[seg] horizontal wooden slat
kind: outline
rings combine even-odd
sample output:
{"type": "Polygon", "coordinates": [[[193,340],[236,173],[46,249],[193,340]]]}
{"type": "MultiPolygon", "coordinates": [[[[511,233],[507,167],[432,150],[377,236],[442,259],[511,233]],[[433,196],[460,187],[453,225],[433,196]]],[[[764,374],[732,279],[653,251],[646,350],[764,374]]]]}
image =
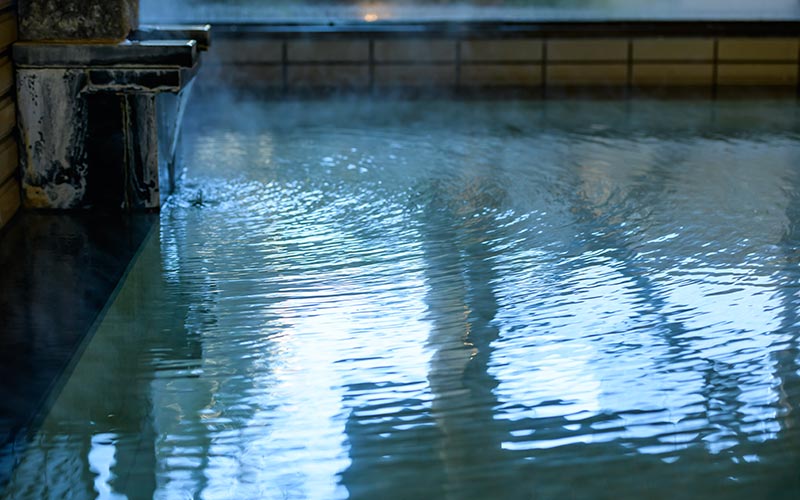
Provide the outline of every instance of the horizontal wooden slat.
{"type": "Polygon", "coordinates": [[[216,65],[204,65],[202,69],[203,78],[207,81],[212,81],[232,85],[248,86],[266,88],[283,87],[283,68],[278,65],[250,64],[230,64],[226,65],[218,64],[216,65]]]}
{"type": "Polygon", "coordinates": [[[561,64],[547,67],[547,84],[557,86],[619,86],[627,83],[628,67],[624,64],[619,64],[571,65],[561,64]]]}
{"type": "Polygon", "coordinates": [[[12,13],[8,12],[4,14],[0,14],[0,50],[4,50],[9,45],[17,40],[17,27],[16,16],[12,13]]]}
{"type": "Polygon", "coordinates": [[[376,61],[383,62],[399,62],[410,61],[418,63],[429,63],[438,61],[452,64],[455,60],[456,52],[456,42],[424,39],[416,39],[414,40],[386,41],[379,41],[374,43],[374,56],[376,61]]]}
{"type": "Polygon", "coordinates": [[[278,62],[282,61],[283,42],[279,41],[242,39],[244,40],[223,40],[214,43],[207,56],[203,61],[204,66],[219,64],[224,65],[230,65],[240,63],[249,63],[253,64],[278,62]]]}
{"type": "Polygon", "coordinates": [[[475,65],[465,65],[461,67],[461,73],[460,84],[465,87],[476,86],[540,86],[542,82],[542,75],[541,66],[528,64],[522,65],[477,64],[475,65]]]}
{"type": "Polygon", "coordinates": [[[588,40],[566,39],[552,39],[547,41],[547,57],[548,61],[568,61],[572,62],[581,61],[626,61],[628,54],[628,44],[627,40],[614,39],[598,39],[588,40]]]}
{"type": "Polygon", "coordinates": [[[18,210],[20,206],[20,188],[17,179],[13,177],[0,186],[0,227],[4,226],[11,220],[18,210]]]}
{"type": "Polygon", "coordinates": [[[13,99],[9,97],[4,97],[0,102],[0,137],[3,137],[12,131],[16,123],[16,118],[15,107],[13,99]]]}
{"type": "Polygon", "coordinates": [[[540,61],[543,56],[543,42],[540,40],[523,40],[514,39],[510,40],[472,40],[461,42],[461,61],[477,61],[483,63],[490,63],[510,61],[540,61]]]}
{"type": "Polygon", "coordinates": [[[793,87],[797,85],[798,81],[798,68],[797,64],[720,64],[718,68],[718,85],[746,86],[788,86],[793,87]]]}
{"type": "Polygon", "coordinates": [[[798,58],[798,38],[773,38],[761,39],[739,38],[721,38],[719,42],[719,61],[736,61],[740,60],[757,61],[766,61],[797,62],[798,58]]]}
{"type": "Polygon", "coordinates": [[[361,65],[348,65],[336,66],[314,65],[295,65],[288,68],[288,83],[293,86],[332,87],[366,87],[369,83],[369,70],[367,66],[361,65]]]}
{"type": "Polygon", "coordinates": [[[0,142],[0,184],[4,183],[5,181],[15,173],[18,163],[18,149],[15,136],[14,135],[10,135],[0,142]]]}
{"type": "Polygon", "coordinates": [[[9,57],[2,57],[0,60],[0,96],[1,96],[11,90],[14,84],[13,66],[9,57]]]}
{"type": "Polygon", "coordinates": [[[710,38],[680,38],[676,39],[660,38],[648,38],[633,40],[633,61],[646,61],[650,62],[659,61],[712,61],[714,52],[714,40],[710,38]]]}
{"type": "Polygon", "coordinates": [[[656,86],[660,87],[693,86],[711,86],[713,82],[713,64],[636,64],[633,66],[632,83],[636,86],[656,86]]]}
{"type": "Polygon", "coordinates": [[[375,86],[380,87],[406,86],[421,87],[429,87],[447,85],[454,85],[456,73],[455,66],[441,65],[386,65],[375,67],[375,86]]]}
{"type": "Polygon", "coordinates": [[[334,61],[363,62],[369,60],[369,43],[365,40],[355,40],[351,41],[294,41],[288,44],[287,52],[289,62],[322,61],[334,61]]]}

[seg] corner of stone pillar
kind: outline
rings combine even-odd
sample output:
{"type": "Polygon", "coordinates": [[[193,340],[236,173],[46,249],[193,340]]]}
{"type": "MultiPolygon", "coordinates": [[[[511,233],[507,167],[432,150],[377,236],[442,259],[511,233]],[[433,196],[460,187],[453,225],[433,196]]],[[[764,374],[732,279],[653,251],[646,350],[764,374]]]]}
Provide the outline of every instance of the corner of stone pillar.
{"type": "Polygon", "coordinates": [[[208,29],[154,29],[165,37],[150,44],[118,43],[124,39],[143,40],[142,33],[130,33],[138,27],[139,0],[19,0],[20,35],[26,43],[17,44],[13,53],[17,64],[17,93],[22,157],[19,168],[24,206],[33,209],[86,209],[104,211],[132,210],[157,211],[161,203],[159,168],[164,163],[171,187],[174,181],[174,162],[179,126],[186,94],[200,64],[196,41],[177,43],[172,41],[196,32],[208,45],[208,29]],[[168,92],[177,93],[170,134],[160,133],[157,95],[168,92]]]}

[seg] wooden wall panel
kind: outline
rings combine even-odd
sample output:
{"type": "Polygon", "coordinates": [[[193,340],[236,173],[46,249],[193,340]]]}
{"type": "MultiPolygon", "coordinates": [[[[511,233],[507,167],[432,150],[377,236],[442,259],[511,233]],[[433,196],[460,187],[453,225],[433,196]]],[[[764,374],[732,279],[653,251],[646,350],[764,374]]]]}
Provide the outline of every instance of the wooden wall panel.
{"type": "Polygon", "coordinates": [[[20,189],[17,176],[18,157],[17,136],[15,127],[16,123],[16,109],[13,65],[10,56],[11,45],[17,38],[16,2],[7,0],[0,0],[0,229],[9,222],[20,206],[20,189]]]}

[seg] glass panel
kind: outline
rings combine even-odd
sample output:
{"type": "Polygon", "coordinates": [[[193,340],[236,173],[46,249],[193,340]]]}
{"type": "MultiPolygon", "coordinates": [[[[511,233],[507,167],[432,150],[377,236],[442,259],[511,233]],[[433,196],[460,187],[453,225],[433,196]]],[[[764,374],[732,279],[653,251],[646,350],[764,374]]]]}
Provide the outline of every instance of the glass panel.
{"type": "Polygon", "coordinates": [[[322,20],[411,21],[460,20],[552,20],[590,19],[597,20],[620,19],[800,19],[800,4],[795,0],[527,0],[435,0],[431,1],[411,0],[388,0],[373,2],[361,2],[353,0],[175,0],[166,2],[162,0],[141,0],[141,13],[143,22],[188,22],[192,21],[241,22],[317,21],[322,20]]]}

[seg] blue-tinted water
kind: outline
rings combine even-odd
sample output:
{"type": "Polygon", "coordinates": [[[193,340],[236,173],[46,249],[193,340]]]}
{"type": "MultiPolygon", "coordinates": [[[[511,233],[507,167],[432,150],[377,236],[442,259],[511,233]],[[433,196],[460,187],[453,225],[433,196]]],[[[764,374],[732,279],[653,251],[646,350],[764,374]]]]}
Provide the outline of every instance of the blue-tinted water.
{"type": "Polygon", "coordinates": [[[658,498],[796,498],[800,493],[800,338],[799,305],[800,141],[795,102],[493,102],[324,100],[284,102],[196,100],[185,143],[186,179],[43,424],[21,461],[5,494],[11,498],[586,498],[646,497],[658,498]]]}

